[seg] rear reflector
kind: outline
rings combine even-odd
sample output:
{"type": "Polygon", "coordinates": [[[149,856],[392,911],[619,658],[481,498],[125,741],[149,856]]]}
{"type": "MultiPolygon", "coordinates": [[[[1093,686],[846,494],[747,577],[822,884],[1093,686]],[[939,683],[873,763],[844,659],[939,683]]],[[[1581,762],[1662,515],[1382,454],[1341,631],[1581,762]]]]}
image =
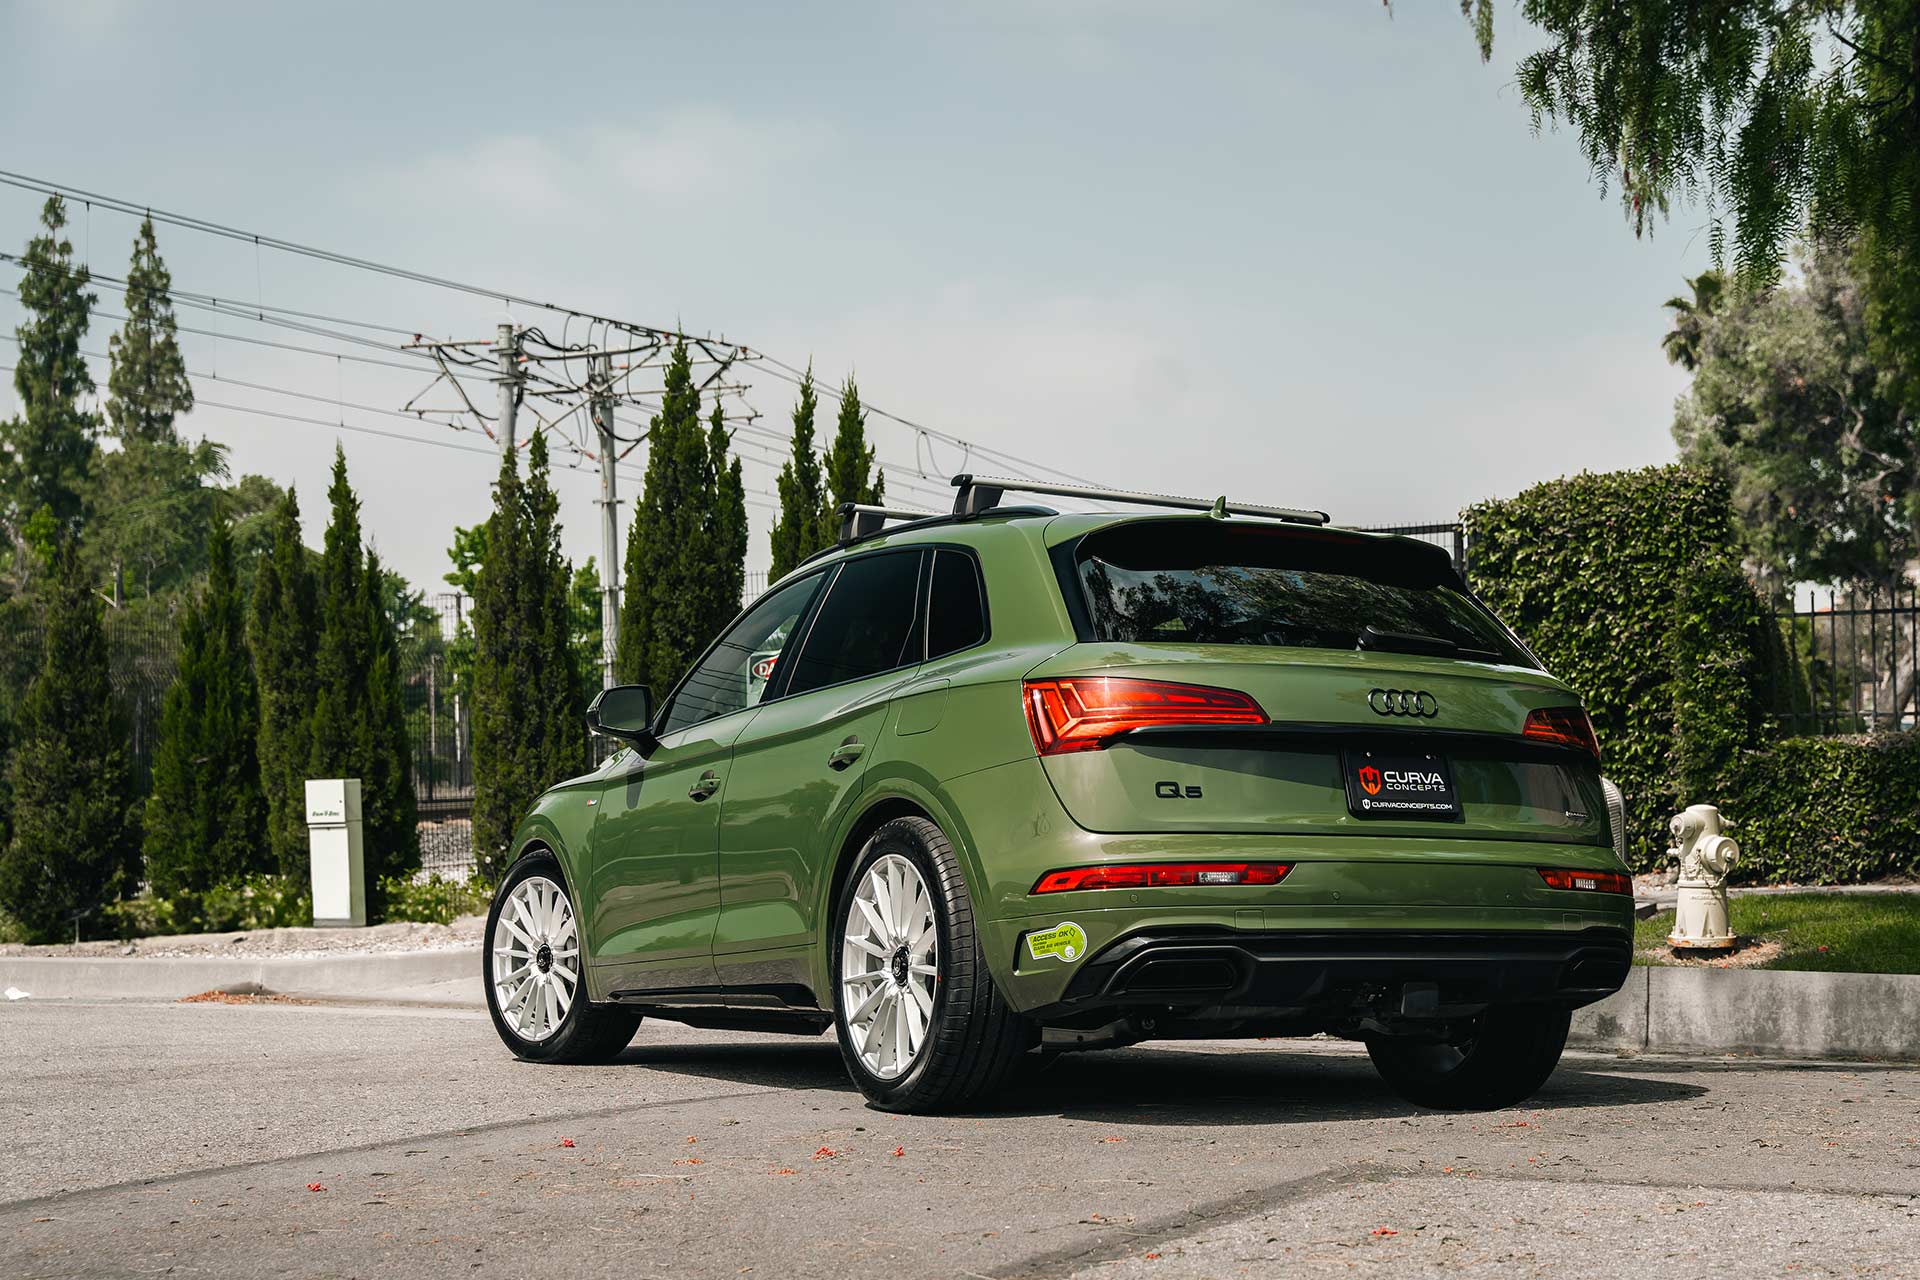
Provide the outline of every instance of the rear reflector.
{"type": "Polygon", "coordinates": [[[1203,863],[1150,863],[1076,867],[1050,871],[1041,877],[1031,890],[1032,894],[1105,889],[1135,889],[1147,887],[1194,886],[1271,885],[1281,882],[1290,869],[1290,863],[1207,862],[1203,863]]]}
{"type": "Polygon", "coordinates": [[[1597,762],[1601,756],[1595,733],[1587,713],[1577,705],[1536,709],[1529,712],[1523,726],[1523,735],[1528,738],[1561,746],[1577,747],[1591,754],[1597,762]]]}
{"type": "Polygon", "coordinates": [[[1540,868],[1539,873],[1548,886],[1555,889],[1624,894],[1631,894],[1633,890],[1631,876],[1619,873],[1540,868]]]}
{"type": "Polygon", "coordinates": [[[1254,698],[1234,690],[1159,681],[1109,677],[1074,677],[1024,682],[1025,710],[1036,751],[1043,755],[1102,749],[1121,735],[1138,728],[1168,726],[1260,725],[1269,719],[1254,698]]]}

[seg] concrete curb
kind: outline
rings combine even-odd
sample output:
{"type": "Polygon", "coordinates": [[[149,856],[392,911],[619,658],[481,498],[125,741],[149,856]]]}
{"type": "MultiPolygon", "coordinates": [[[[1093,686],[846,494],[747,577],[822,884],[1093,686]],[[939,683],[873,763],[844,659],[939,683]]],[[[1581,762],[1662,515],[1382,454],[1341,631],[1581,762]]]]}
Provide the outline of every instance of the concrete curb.
{"type": "Polygon", "coordinates": [[[482,969],[478,946],[416,951],[361,953],[323,956],[250,958],[221,956],[96,958],[90,957],[0,956],[0,987],[16,987],[37,998],[136,999],[174,999],[248,982],[272,992],[308,996],[371,996],[394,990],[469,979],[477,986],[482,969]]]}
{"type": "Polygon", "coordinates": [[[1747,1053],[1790,1058],[1920,1060],[1920,975],[1903,975],[1635,966],[1620,993],[1576,1012],[1569,1043],[1584,1047],[1681,1054],[1747,1053]]]}

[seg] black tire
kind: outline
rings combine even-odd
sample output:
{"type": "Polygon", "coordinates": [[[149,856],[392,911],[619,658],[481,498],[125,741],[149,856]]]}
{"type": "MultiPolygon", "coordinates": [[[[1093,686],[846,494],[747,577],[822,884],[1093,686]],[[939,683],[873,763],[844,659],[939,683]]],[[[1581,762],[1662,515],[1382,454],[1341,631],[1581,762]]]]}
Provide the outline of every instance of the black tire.
{"type": "Polygon", "coordinates": [[[873,1105],[882,1110],[928,1114],[958,1109],[987,1099],[1006,1085],[1034,1040],[1032,1025],[1008,1005],[992,980],[975,926],[972,904],[957,857],[940,827],[922,817],[893,819],[878,829],[862,848],[836,899],[830,950],[837,1039],[849,1073],[873,1105]],[[926,1037],[909,1069],[892,1080],[875,1075],[861,1060],[840,994],[846,918],[854,890],[873,863],[890,854],[906,857],[917,867],[932,899],[938,942],[934,1000],[926,1037]]]}
{"type": "Polygon", "coordinates": [[[572,1064],[600,1063],[613,1059],[628,1045],[643,1019],[639,1013],[616,1006],[592,1003],[586,996],[583,964],[576,970],[581,978],[574,997],[555,1033],[540,1039],[526,1039],[501,1011],[493,973],[496,927],[515,887],[537,875],[558,886],[571,904],[571,893],[557,859],[544,850],[524,855],[511,869],[496,892],[488,916],[482,949],[482,979],[490,1015],[500,1038],[517,1057],[529,1061],[572,1064]]]}
{"type": "Polygon", "coordinates": [[[1419,1106],[1447,1110],[1495,1109],[1519,1103],[1532,1096],[1552,1074],[1563,1052],[1570,1024],[1570,1011],[1550,1006],[1493,1006],[1477,1018],[1469,1034],[1452,1042],[1391,1037],[1370,1038],[1367,1043],[1371,1060],[1382,1078],[1401,1097],[1419,1106]]]}

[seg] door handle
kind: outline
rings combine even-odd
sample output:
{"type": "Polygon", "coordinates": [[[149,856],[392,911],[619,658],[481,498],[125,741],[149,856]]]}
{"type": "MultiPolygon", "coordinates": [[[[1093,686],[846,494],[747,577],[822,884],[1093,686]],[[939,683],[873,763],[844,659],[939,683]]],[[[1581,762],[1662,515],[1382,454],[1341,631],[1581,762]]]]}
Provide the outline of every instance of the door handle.
{"type": "Polygon", "coordinates": [[[829,767],[837,771],[846,769],[864,753],[864,745],[854,736],[850,735],[828,757],[829,767]]]}
{"type": "Polygon", "coordinates": [[[721,782],[715,771],[707,769],[689,789],[688,794],[691,799],[697,802],[708,798],[719,789],[721,782]]]}

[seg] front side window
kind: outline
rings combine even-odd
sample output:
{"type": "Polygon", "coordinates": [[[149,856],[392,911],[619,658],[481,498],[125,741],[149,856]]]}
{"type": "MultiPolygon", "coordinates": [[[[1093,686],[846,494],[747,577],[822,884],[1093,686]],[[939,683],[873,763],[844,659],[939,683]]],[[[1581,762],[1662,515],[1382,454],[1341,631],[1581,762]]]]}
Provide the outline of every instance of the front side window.
{"type": "Polygon", "coordinates": [[[1340,649],[1373,647],[1443,654],[1529,667],[1534,665],[1502,626],[1461,588],[1446,561],[1395,544],[1345,535],[1188,523],[1145,522],[1088,534],[1079,551],[1077,571],[1096,637],[1108,641],[1340,649]]]}
{"type": "Polygon", "coordinates": [[[822,575],[815,574],[782,587],[757,603],[701,661],[676,693],[661,733],[665,734],[759,704],[788,641],[820,583],[822,575]]]}
{"type": "Polygon", "coordinates": [[[794,666],[786,693],[796,694],[890,670],[918,661],[920,643],[916,620],[916,597],[921,561],[919,550],[874,555],[845,562],[829,586],[794,666]]]}

